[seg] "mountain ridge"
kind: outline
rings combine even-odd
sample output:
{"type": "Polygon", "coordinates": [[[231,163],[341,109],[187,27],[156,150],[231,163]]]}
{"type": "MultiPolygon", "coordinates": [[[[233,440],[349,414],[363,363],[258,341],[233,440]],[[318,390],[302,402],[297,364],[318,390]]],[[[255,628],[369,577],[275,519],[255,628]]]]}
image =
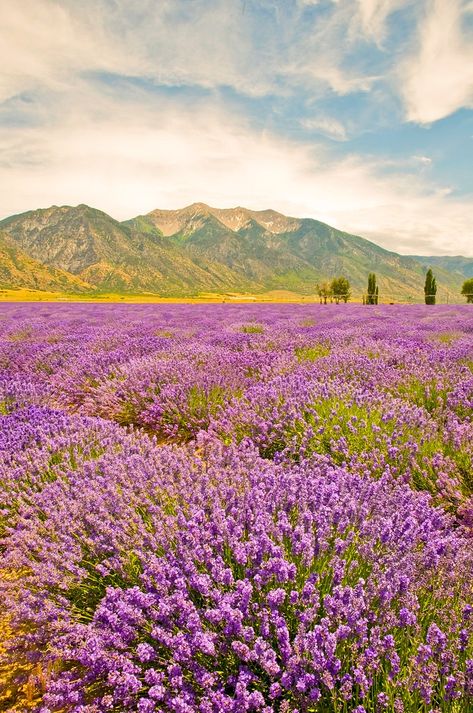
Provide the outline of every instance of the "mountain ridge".
{"type": "Polygon", "coordinates": [[[411,256],[417,261],[429,267],[440,267],[449,271],[455,274],[461,275],[463,279],[472,278],[473,276],[473,257],[467,257],[460,255],[455,256],[411,256]]]}
{"type": "MultiPolygon", "coordinates": [[[[274,290],[290,290],[298,294],[313,294],[317,282],[342,274],[349,278],[356,293],[364,291],[368,272],[377,272],[380,288],[394,297],[418,298],[422,296],[423,278],[429,264],[436,269],[437,281],[449,294],[459,294],[462,274],[459,265],[468,264],[468,258],[457,259],[455,264],[444,258],[434,259],[400,255],[362,237],[342,231],[315,219],[286,216],[272,209],[254,210],[238,206],[234,208],[215,208],[203,203],[195,203],[178,210],[157,209],[124,221],[117,221],[103,211],[83,204],[75,206],[53,206],[10,216],[0,221],[0,229],[6,233],[10,244],[49,271],[59,270],[71,277],[71,291],[134,293],[149,293],[165,296],[190,296],[203,293],[248,292],[259,294],[274,290]]],[[[51,273],[49,278],[52,284],[58,278],[51,273]]]]}

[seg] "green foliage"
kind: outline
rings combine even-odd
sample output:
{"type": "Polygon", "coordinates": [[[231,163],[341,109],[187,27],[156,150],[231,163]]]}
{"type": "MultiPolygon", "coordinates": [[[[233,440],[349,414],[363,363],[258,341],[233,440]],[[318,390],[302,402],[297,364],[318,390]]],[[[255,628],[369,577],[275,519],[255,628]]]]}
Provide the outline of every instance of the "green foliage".
{"type": "Polygon", "coordinates": [[[87,623],[92,620],[98,605],[103,598],[108,587],[124,588],[135,586],[139,583],[142,572],[141,562],[133,551],[129,553],[121,571],[112,571],[108,574],[102,574],[97,567],[102,564],[102,558],[88,549],[86,545],[82,545],[83,558],[79,564],[84,573],[83,578],[73,584],[62,594],[69,600],[76,619],[82,623],[87,623]]]}
{"type": "Polygon", "coordinates": [[[327,282],[323,282],[316,286],[317,293],[320,299],[320,303],[327,304],[327,300],[332,297],[332,291],[331,284],[327,282]]]}
{"type": "Polygon", "coordinates": [[[159,428],[152,430],[158,436],[163,435],[169,439],[171,430],[173,432],[172,439],[178,442],[186,442],[194,438],[197,431],[208,427],[209,419],[217,414],[220,409],[232,398],[241,396],[241,392],[237,390],[233,391],[216,384],[207,388],[197,385],[192,385],[188,391],[185,405],[177,403],[167,403],[161,418],[159,428]]]}
{"type": "Polygon", "coordinates": [[[264,329],[262,325],[258,324],[254,323],[256,324],[251,324],[243,325],[240,330],[242,332],[248,334],[254,334],[263,333],[264,329]]]}
{"type": "Polygon", "coordinates": [[[425,304],[431,305],[435,305],[436,301],[436,297],[437,289],[436,279],[433,274],[433,273],[430,267],[426,274],[424,289],[425,300],[425,304]]]}
{"type": "Polygon", "coordinates": [[[10,412],[11,408],[14,404],[14,403],[13,399],[9,398],[4,398],[4,399],[0,401],[0,415],[6,415],[10,412]]]}
{"type": "Polygon", "coordinates": [[[311,346],[296,347],[294,351],[297,358],[299,362],[307,361],[312,362],[329,355],[331,351],[330,344],[319,343],[311,346]]]}
{"type": "Polygon", "coordinates": [[[333,279],[330,286],[331,292],[337,304],[341,301],[347,303],[350,298],[351,294],[350,289],[350,284],[347,278],[343,276],[341,276],[333,279]]]}
{"type": "Polygon", "coordinates": [[[373,305],[377,305],[379,296],[379,287],[378,287],[375,273],[370,273],[368,276],[368,286],[366,300],[366,304],[373,305]]]}
{"type": "Polygon", "coordinates": [[[446,388],[440,386],[436,381],[432,379],[426,382],[414,376],[408,379],[397,386],[397,393],[404,399],[420,407],[425,408],[428,412],[432,414],[440,409],[444,408],[447,400],[448,392],[446,388]]]}
{"type": "Polygon", "coordinates": [[[472,304],[473,304],[473,278],[469,278],[471,279],[466,280],[463,284],[461,292],[462,295],[466,296],[467,302],[467,303],[472,304]]]}
{"type": "Polygon", "coordinates": [[[433,341],[436,341],[442,344],[449,345],[453,344],[456,341],[461,338],[461,334],[457,332],[446,332],[442,333],[439,333],[433,337],[433,341]]]}

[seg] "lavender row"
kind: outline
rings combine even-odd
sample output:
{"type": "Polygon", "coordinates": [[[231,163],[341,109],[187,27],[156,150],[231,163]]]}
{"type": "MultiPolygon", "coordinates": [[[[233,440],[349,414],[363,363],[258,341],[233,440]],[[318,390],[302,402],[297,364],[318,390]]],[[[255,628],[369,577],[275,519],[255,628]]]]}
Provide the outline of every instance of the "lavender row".
{"type": "MultiPolygon", "coordinates": [[[[0,526],[2,557],[0,585],[14,635],[8,654],[10,661],[29,661],[29,685],[37,688],[37,711],[210,713],[250,711],[465,712],[473,708],[472,509],[473,315],[468,308],[381,308],[286,306],[39,306],[7,307],[0,322],[0,526]]],[[[0,697],[1,707],[15,706],[15,700],[0,697]]]]}
{"type": "Polygon", "coordinates": [[[297,465],[278,465],[261,457],[249,442],[237,448],[201,433],[195,448],[160,446],[146,436],[126,435],[102,420],[73,418],[35,409],[7,417],[9,431],[24,448],[10,455],[10,471],[19,486],[10,501],[4,492],[4,566],[23,574],[5,587],[4,595],[19,631],[16,648],[26,650],[51,673],[40,710],[103,711],[302,711],[337,710],[376,711],[468,710],[473,702],[473,610],[471,606],[472,548],[441,509],[432,507],[430,498],[388,477],[353,474],[317,455],[297,465]],[[102,454],[92,445],[102,440],[108,446],[102,454]]]}
{"type": "Polygon", "coordinates": [[[155,435],[161,442],[189,442],[202,430],[209,431],[228,443],[250,438],[265,458],[297,461],[317,452],[352,470],[369,469],[375,477],[388,471],[419,489],[426,489],[467,527],[473,524],[472,478],[473,410],[473,317],[468,307],[442,307],[430,312],[421,307],[387,307],[383,308],[237,305],[229,306],[63,306],[37,306],[33,317],[27,308],[12,307],[0,327],[0,406],[5,414],[25,405],[45,406],[84,416],[99,416],[123,426],[134,426],[155,435]]]}

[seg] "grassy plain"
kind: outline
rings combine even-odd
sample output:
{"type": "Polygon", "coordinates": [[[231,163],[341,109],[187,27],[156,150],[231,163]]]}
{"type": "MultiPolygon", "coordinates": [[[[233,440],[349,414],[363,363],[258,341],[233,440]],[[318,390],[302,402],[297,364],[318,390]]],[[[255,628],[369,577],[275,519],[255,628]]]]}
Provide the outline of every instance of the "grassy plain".
{"type": "MultiPolygon", "coordinates": [[[[319,303],[319,297],[315,294],[304,295],[288,290],[274,290],[262,293],[200,293],[196,295],[185,297],[180,296],[176,297],[163,296],[151,293],[139,294],[101,293],[73,294],[27,289],[0,289],[0,302],[67,302],[90,303],[180,303],[194,304],[207,303],[248,303],[252,302],[265,303],[319,303]]],[[[381,295],[379,300],[380,304],[395,303],[414,303],[413,299],[396,299],[381,295]]],[[[354,294],[349,302],[356,303],[362,303],[362,294],[354,294]]],[[[455,302],[451,299],[443,298],[439,296],[438,303],[455,302]]],[[[458,302],[463,302],[459,294],[458,302]]]]}
{"type": "Polygon", "coordinates": [[[0,293],[0,301],[11,301],[32,302],[36,301],[57,302],[98,302],[102,303],[115,302],[138,303],[191,303],[254,302],[318,302],[319,298],[315,295],[301,295],[294,292],[282,290],[276,290],[260,294],[230,293],[221,294],[211,293],[201,293],[195,296],[183,297],[166,297],[150,293],[137,295],[113,293],[79,294],[71,294],[25,289],[2,289],[0,293]]]}

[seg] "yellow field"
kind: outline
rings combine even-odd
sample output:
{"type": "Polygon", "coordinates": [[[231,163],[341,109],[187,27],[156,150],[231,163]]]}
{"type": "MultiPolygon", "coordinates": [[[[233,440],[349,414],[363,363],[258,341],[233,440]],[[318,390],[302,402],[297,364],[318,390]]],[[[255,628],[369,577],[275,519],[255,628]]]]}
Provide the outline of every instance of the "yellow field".
{"type": "MultiPolygon", "coordinates": [[[[25,656],[17,651],[12,655],[8,651],[9,641],[14,637],[15,633],[11,628],[7,612],[0,612],[0,711],[27,711],[38,705],[48,674],[37,664],[32,664],[25,656]]],[[[18,573],[0,570],[0,579],[11,581],[18,578],[18,573]]]]}
{"type": "Polygon", "coordinates": [[[194,297],[163,297],[155,294],[123,295],[119,294],[81,295],[76,294],[72,295],[35,290],[23,289],[14,290],[10,289],[2,289],[0,293],[0,301],[7,302],[86,302],[113,303],[117,302],[130,303],[229,303],[270,302],[318,302],[319,298],[315,295],[304,296],[290,291],[277,290],[255,295],[255,294],[228,293],[224,294],[204,293],[194,297]]]}
{"type": "MultiPolygon", "coordinates": [[[[256,294],[244,293],[201,293],[197,296],[187,297],[165,297],[151,293],[134,295],[114,293],[90,294],[71,294],[25,289],[0,289],[0,302],[65,302],[88,303],[163,303],[208,304],[225,303],[302,303],[306,304],[319,303],[320,299],[317,294],[303,295],[287,290],[274,290],[256,294]]],[[[380,295],[379,304],[419,303],[423,302],[422,296],[408,298],[388,295],[380,295]]],[[[462,302],[449,295],[438,298],[438,304],[462,302]]],[[[355,294],[350,299],[350,303],[362,303],[362,294],[355,294]]]]}

